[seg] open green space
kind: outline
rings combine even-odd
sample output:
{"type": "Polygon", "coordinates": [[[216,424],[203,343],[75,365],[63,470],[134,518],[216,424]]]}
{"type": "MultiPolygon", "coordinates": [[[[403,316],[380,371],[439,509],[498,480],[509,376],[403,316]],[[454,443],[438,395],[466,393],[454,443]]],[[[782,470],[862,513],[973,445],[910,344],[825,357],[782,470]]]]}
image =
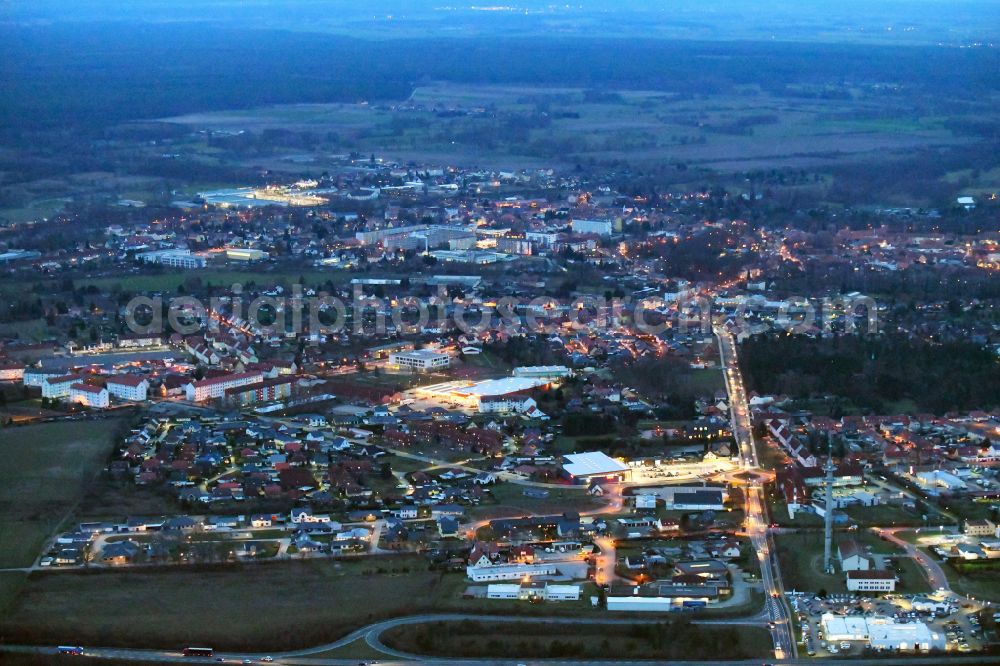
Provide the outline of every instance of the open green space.
{"type": "Polygon", "coordinates": [[[778,525],[784,527],[822,527],[823,523],[823,519],[814,513],[805,511],[800,511],[796,512],[795,517],[791,519],[788,509],[787,503],[782,499],[774,499],[769,502],[771,515],[773,522],[778,525]]]}
{"type": "Polygon", "coordinates": [[[0,616],[7,612],[13,605],[16,599],[27,579],[27,574],[19,571],[7,571],[5,572],[0,572],[0,616]]]}
{"type": "MultiPolygon", "coordinates": [[[[408,106],[329,104],[270,106],[244,110],[188,114],[170,120],[195,128],[254,131],[278,126],[293,131],[336,130],[345,147],[364,152],[388,153],[399,159],[429,155],[459,162],[475,159],[495,164],[534,164],[541,160],[558,161],[574,159],[626,157],[640,161],[657,159],[668,153],[673,160],[704,164],[718,169],[751,168],[762,163],[795,167],[855,158],[874,149],[894,151],[934,142],[947,143],[957,140],[938,118],[913,116],[886,118],[875,103],[850,99],[810,99],[753,92],[699,95],[698,99],[652,91],[617,91],[600,93],[576,88],[546,88],[510,85],[475,85],[433,82],[414,89],[408,106]],[[443,107],[457,111],[446,119],[434,111],[443,107]],[[849,114],[850,119],[830,119],[849,114]]],[[[208,147],[192,145],[188,149],[208,155],[208,147]]]]}
{"type": "Polygon", "coordinates": [[[963,499],[956,499],[948,500],[944,507],[948,511],[956,516],[960,516],[963,520],[986,519],[994,519],[995,515],[993,509],[998,503],[995,499],[985,498],[980,501],[963,499]]]}
{"type": "Polygon", "coordinates": [[[362,637],[350,643],[334,649],[311,653],[307,656],[310,658],[321,659],[344,659],[373,660],[386,659],[385,654],[369,646],[362,637]]]}
{"type": "Polygon", "coordinates": [[[50,537],[73,510],[88,485],[105,463],[113,447],[115,434],[121,426],[120,418],[12,427],[0,430],[0,511],[0,567],[29,567],[39,554],[45,540],[50,537]]]}
{"type": "Polygon", "coordinates": [[[399,626],[388,630],[382,637],[386,644],[399,650],[425,655],[474,658],[539,658],[584,657],[595,655],[658,659],[743,659],[766,656],[771,648],[771,642],[766,629],[754,627],[709,627],[678,621],[655,624],[614,625],[592,624],[563,624],[540,622],[521,622],[499,625],[490,622],[462,621],[399,626]]]}
{"type": "Polygon", "coordinates": [[[428,570],[427,561],[419,557],[403,556],[361,560],[284,562],[271,564],[190,567],[150,570],[33,573],[0,623],[0,634],[25,642],[157,646],[168,648],[201,643],[227,649],[281,649],[314,645],[333,640],[356,627],[387,617],[432,609],[440,595],[453,596],[454,584],[442,585],[449,577],[428,570]]]}
{"type": "Polygon", "coordinates": [[[393,455],[388,460],[394,472],[400,472],[405,474],[425,469],[433,465],[426,462],[402,456],[393,455]]]}
{"type": "Polygon", "coordinates": [[[719,367],[692,370],[690,374],[685,376],[685,382],[688,384],[690,392],[708,396],[713,396],[716,391],[726,390],[723,373],[719,367]]]}
{"type": "Polygon", "coordinates": [[[40,341],[46,338],[49,334],[49,328],[43,318],[20,321],[5,322],[0,325],[0,338],[13,338],[30,341],[40,341]]]}
{"type": "MultiPolygon", "coordinates": [[[[961,573],[954,568],[949,562],[945,562],[940,564],[947,577],[950,587],[957,593],[977,599],[1000,603],[1000,569],[967,570],[961,573]]],[[[929,557],[937,557],[930,552],[929,557]]]]}
{"type": "Polygon", "coordinates": [[[854,539],[864,546],[871,547],[871,555],[900,555],[894,560],[898,563],[900,583],[898,590],[903,593],[926,592],[929,588],[926,580],[914,561],[907,558],[903,552],[869,532],[857,531],[847,533],[835,532],[833,545],[836,574],[826,574],[823,570],[824,539],[822,530],[774,535],[783,583],[786,590],[813,592],[842,593],[847,591],[845,576],[837,561],[837,543],[844,539],[854,539]]]}
{"type": "Polygon", "coordinates": [[[510,483],[498,483],[491,487],[491,491],[481,505],[469,509],[468,514],[475,519],[486,519],[516,515],[547,515],[573,511],[582,512],[603,506],[602,500],[588,495],[584,486],[561,488],[536,488],[510,483]],[[524,494],[526,490],[530,492],[547,492],[547,496],[543,498],[530,497],[524,494]]]}
{"type": "Polygon", "coordinates": [[[922,526],[924,522],[921,516],[897,506],[884,504],[870,507],[856,506],[845,507],[844,511],[848,516],[851,522],[862,527],[878,526],[883,527],[908,526],[922,526]]]}
{"type": "Polygon", "coordinates": [[[929,591],[929,585],[923,570],[917,562],[911,558],[903,556],[894,559],[894,566],[899,578],[896,590],[905,594],[925,591],[929,591]]]}
{"type": "Polygon", "coordinates": [[[416,554],[339,560],[297,560],[255,564],[195,565],[158,568],[48,572],[41,571],[15,578],[0,577],[0,603],[7,602],[0,616],[0,635],[17,642],[48,644],[66,643],[171,648],[194,644],[235,651],[279,651],[329,643],[357,628],[390,617],[430,612],[499,613],[529,618],[540,614],[579,617],[597,613],[588,600],[596,591],[587,585],[579,602],[554,603],[540,607],[530,603],[463,597],[468,582],[463,575],[431,570],[427,559],[416,554]]]}

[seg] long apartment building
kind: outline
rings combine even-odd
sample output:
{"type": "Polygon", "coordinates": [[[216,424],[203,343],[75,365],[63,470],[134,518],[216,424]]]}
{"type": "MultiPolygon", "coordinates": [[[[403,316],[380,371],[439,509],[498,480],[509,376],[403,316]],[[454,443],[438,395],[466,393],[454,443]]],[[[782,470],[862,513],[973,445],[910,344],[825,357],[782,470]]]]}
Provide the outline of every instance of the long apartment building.
{"type": "Polygon", "coordinates": [[[249,385],[263,381],[263,374],[259,372],[243,373],[229,374],[188,383],[185,387],[185,396],[187,400],[197,402],[213,399],[223,398],[228,389],[249,385]]]}
{"type": "Polygon", "coordinates": [[[133,401],[145,401],[148,395],[149,381],[143,377],[136,375],[120,375],[107,377],[106,384],[109,394],[119,399],[133,401]]]}

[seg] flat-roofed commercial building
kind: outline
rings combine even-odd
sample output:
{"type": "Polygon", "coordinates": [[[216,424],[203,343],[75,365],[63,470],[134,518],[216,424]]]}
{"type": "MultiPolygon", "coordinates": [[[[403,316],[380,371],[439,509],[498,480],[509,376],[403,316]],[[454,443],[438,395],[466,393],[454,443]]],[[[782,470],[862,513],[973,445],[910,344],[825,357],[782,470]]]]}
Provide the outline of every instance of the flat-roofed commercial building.
{"type": "Polygon", "coordinates": [[[160,250],[140,253],[136,255],[137,259],[145,263],[149,263],[158,264],[170,267],[181,268],[204,268],[208,262],[204,256],[193,254],[188,250],[174,249],[170,250],[160,250]]]}
{"type": "Polygon", "coordinates": [[[867,641],[871,647],[877,650],[926,651],[945,648],[946,643],[944,634],[936,632],[923,622],[898,623],[892,618],[880,616],[842,616],[826,613],[821,616],[821,624],[827,641],[867,641]]]}
{"type": "Polygon", "coordinates": [[[558,574],[558,570],[555,564],[549,563],[540,563],[536,564],[505,564],[489,566],[468,566],[466,570],[468,578],[475,582],[482,582],[508,580],[518,580],[535,576],[554,575],[558,574]]]}
{"type": "Polygon", "coordinates": [[[447,368],[450,364],[450,358],[448,354],[427,349],[394,352],[389,355],[389,363],[396,367],[421,372],[425,372],[447,368]]]}
{"type": "Polygon", "coordinates": [[[570,454],[565,456],[566,462],[563,466],[564,472],[575,481],[582,482],[597,478],[620,481],[627,480],[631,474],[631,468],[627,465],[614,459],[602,452],[597,451],[577,454],[570,454]]]}

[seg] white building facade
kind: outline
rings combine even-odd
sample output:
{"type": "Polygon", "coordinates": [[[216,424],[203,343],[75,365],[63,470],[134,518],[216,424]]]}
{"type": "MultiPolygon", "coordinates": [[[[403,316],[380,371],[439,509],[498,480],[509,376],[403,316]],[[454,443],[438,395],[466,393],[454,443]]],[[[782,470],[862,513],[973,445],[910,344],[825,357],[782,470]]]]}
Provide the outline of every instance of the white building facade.
{"type": "Polygon", "coordinates": [[[71,386],[69,396],[71,402],[93,408],[102,409],[110,406],[110,400],[108,390],[105,388],[82,383],[76,383],[71,386]]]}
{"type": "Polygon", "coordinates": [[[185,388],[185,393],[187,400],[196,402],[223,397],[227,389],[243,386],[263,381],[263,375],[258,372],[253,373],[243,373],[231,374],[189,383],[185,388]]]}
{"type": "Polygon", "coordinates": [[[448,354],[425,349],[419,350],[395,352],[389,355],[389,363],[398,368],[421,372],[425,372],[447,368],[450,364],[450,358],[448,354]]]}
{"type": "Polygon", "coordinates": [[[127,375],[122,376],[109,377],[106,383],[108,391],[110,395],[123,400],[144,402],[148,396],[149,381],[144,378],[127,375]]]}

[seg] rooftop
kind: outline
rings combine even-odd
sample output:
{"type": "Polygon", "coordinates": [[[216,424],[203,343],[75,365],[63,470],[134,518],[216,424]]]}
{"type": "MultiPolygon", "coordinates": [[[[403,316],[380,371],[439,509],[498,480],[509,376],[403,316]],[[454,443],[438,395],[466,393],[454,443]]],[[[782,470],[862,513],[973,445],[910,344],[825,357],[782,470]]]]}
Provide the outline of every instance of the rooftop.
{"type": "Polygon", "coordinates": [[[564,466],[565,471],[573,476],[590,476],[614,474],[625,472],[629,470],[628,466],[610,457],[604,453],[600,451],[577,454],[571,454],[564,456],[568,462],[564,466]]]}

